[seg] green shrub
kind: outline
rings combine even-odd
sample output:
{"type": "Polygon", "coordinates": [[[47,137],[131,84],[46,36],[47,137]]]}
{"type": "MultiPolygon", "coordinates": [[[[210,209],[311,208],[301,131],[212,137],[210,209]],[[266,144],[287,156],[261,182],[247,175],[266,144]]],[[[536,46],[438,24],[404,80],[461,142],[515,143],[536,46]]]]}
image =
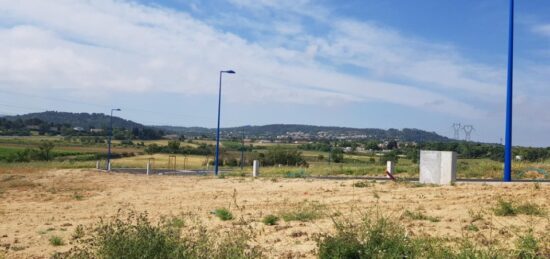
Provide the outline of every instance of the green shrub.
{"type": "Polygon", "coordinates": [[[96,228],[91,231],[89,236],[81,240],[82,245],[75,247],[68,252],[55,254],[52,258],[165,258],[169,259],[174,258],[261,258],[261,252],[257,247],[251,247],[247,244],[251,237],[249,233],[241,229],[233,229],[222,232],[210,232],[202,225],[198,223],[181,228],[179,222],[172,219],[163,219],[156,225],[151,224],[146,213],[139,214],[131,213],[125,218],[119,214],[111,221],[101,220],[96,228]]]}
{"type": "Polygon", "coordinates": [[[62,238],[58,236],[51,236],[49,239],[50,244],[54,246],[60,246],[64,245],[64,242],[62,238]]]}
{"type": "Polygon", "coordinates": [[[396,221],[390,220],[384,217],[373,219],[366,217],[362,223],[358,225],[345,222],[343,223],[335,222],[337,233],[333,235],[327,235],[320,237],[317,241],[319,253],[319,258],[413,258],[505,258],[509,257],[509,251],[500,250],[496,251],[479,249],[470,242],[464,242],[457,248],[446,246],[442,240],[434,238],[424,237],[416,237],[408,234],[406,230],[396,221]]]}
{"type": "Polygon", "coordinates": [[[232,214],[228,209],[225,208],[215,209],[214,213],[217,217],[223,221],[231,220],[233,219],[233,215],[232,214]]]}
{"type": "Polygon", "coordinates": [[[268,215],[264,217],[262,221],[265,225],[276,225],[280,218],[275,215],[268,215]]]}
{"type": "MultiPolygon", "coordinates": [[[[520,236],[516,242],[516,253],[518,258],[539,258],[539,252],[540,249],[538,240],[533,236],[532,232],[529,232],[525,235],[520,236]]],[[[540,256],[541,259],[543,257],[541,256],[540,256]]]]}

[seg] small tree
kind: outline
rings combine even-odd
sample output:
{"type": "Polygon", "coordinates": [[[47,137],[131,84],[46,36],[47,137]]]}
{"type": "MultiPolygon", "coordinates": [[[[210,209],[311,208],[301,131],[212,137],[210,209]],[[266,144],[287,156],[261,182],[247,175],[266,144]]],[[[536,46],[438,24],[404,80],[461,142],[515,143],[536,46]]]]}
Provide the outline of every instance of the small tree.
{"type": "Polygon", "coordinates": [[[168,149],[170,153],[177,153],[179,151],[180,147],[180,141],[176,140],[173,140],[168,142],[168,149]]]}
{"type": "Polygon", "coordinates": [[[344,160],[343,150],[340,148],[333,148],[330,154],[331,154],[330,158],[332,162],[339,163],[343,162],[344,160]]]}
{"type": "Polygon", "coordinates": [[[38,147],[39,150],[38,154],[39,158],[44,160],[48,161],[52,158],[51,151],[54,147],[55,146],[53,142],[49,141],[41,141],[41,142],[38,147]]]}

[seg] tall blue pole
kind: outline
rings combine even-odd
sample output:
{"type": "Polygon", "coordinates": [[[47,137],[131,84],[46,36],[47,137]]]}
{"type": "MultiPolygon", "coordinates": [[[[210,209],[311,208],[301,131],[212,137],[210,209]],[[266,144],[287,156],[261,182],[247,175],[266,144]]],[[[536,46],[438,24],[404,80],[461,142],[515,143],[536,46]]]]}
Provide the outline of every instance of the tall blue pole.
{"type": "Polygon", "coordinates": [[[216,139],[215,166],[215,173],[216,177],[218,175],[219,153],[219,145],[220,125],[220,121],[221,101],[221,93],[222,75],[223,71],[220,71],[219,80],[219,92],[218,109],[217,128],[216,139]]]}
{"type": "Polygon", "coordinates": [[[512,148],[512,117],[513,95],[513,51],[514,29],[514,0],[510,0],[509,28],[509,42],[508,65],[507,90],[506,115],[506,124],[505,147],[505,156],[504,175],[503,179],[505,182],[509,182],[513,179],[511,178],[512,148]]]}

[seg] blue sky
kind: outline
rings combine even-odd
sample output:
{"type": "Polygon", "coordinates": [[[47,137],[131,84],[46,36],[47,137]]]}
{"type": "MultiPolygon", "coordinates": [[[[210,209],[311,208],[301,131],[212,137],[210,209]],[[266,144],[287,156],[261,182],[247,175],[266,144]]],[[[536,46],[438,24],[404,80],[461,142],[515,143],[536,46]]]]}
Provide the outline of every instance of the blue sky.
{"type": "MultiPolygon", "coordinates": [[[[504,134],[504,104],[506,83],[508,0],[439,1],[368,0],[356,1],[266,0],[148,0],[54,1],[24,0],[20,1],[0,1],[0,114],[16,114],[49,110],[107,113],[111,107],[123,108],[119,116],[147,124],[214,127],[216,122],[218,70],[235,69],[237,74],[224,76],[222,126],[292,123],[377,128],[419,128],[452,137],[452,122],[474,125],[473,140],[498,143],[504,134]]],[[[516,47],[514,113],[514,142],[519,145],[550,146],[550,112],[550,3],[546,0],[516,1],[516,47]]]]}

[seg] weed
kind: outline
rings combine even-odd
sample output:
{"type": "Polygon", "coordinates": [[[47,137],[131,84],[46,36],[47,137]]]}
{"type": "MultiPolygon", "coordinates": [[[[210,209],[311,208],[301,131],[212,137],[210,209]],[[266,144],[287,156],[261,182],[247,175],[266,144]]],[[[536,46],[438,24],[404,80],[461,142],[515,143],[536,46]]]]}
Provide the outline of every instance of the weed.
{"type": "Polygon", "coordinates": [[[475,232],[479,231],[479,228],[475,225],[471,223],[471,224],[468,225],[464,228],[469,231],[475,232]]]}
{"type": "Polygon", "coordinates": [[[516,242],[516,253],[518,258],[539,258],[539,251],[540,249],[538,240],[533,236],[532,231],[529,231],[527,234],[520,236],[516,242]]]}
{"type": "Polygon", "coordinates": [[[409,218],[413,220],[426,220],[432,222],[439,222],[440,220],[439,218],[431,216],[426,215],[419,211],[417,212],[412,212],[408,210],[407,210],[403,213],[403,217],[405,217],[409,218]]]}
{"type": "Polygon", "coordinates": [[[352,185],[355,187],[360,188],[364,188],[372,186],[372,184],[366,181],[359,181],[361,182],[356,182],[352,185]]]}
{"type": "Polygon", "coordinates": [[[517,213],[516,209],[511,202],[500,199],[499,199],[497,203],[497,206],[493,209],[496,216],[515,216],[517,213]]]}
{"type": "Polygon", "coordinates": [[[77,192],[75,192],[74,194],[73,192],[73,197],[75,200],[80,201],[84,199],[84,196],[81,194],[77,192]]]}
{"type": "Polygon", "coordinates": [[[262,221],[265,225],[276,225],[280,218],[275,215],[270,214],[270,215],[265,216],[262,221]]]}
{"type": "Polygon", "coordinates": [[[483,220],[483,210],[475,211],[471,209],[468,212],[471,218],[471,223],[478,221],[483,220]]]}
{"type": "Polygon", "coordinates": [[[533,203],[524,203],[517,206],[517,211],[520,215],[521,214],[536,216],[542,216],[546,215],[546,214],[545,210],[538,205],[533,203]]]}
{"type": "Polygon", "coordinates": [[[156,225],[151,224],[146,213],[136,214],[132,212],[126,217],[120,214],[108,222],[103,220],[90,232],[90,236],[82,239],[81,244],[68,252],[55,254],[52,258],[165,258],[169,259],[176,258],[261,258],[261,252],[258,248],[249,246],[248,241],[252,238],[249,233],[240,229],[233,229],[221,232],[210,232],[198,222],[183,229],[171,219],[163,219],[156,225]]]}
{"type": "Polygon", "coordinates": [[[62,238],[58,236],[51,236],[49,239],[50,244],[54,246],[60,246],[64,245],[64,242],[62,238]]]}
{"type": "Polygon", "coordinates": [[[83,238],[85,234],[84,229],[85,228],[81,225],[78,225],[75,230],[73,234],[72,233],[72,238],[73,240],[77,240],[83,238]]]}
{"type": "MultiPolygon", "coordinates": [[[[400,223],[382,215],[374,218],[368,216],[359,224],[354,224],[345,219],[341,222],[335,221],[336,235],[323,235],[316,239],[320,258],[434,258],[509,258],[511,251],[504,249],[495,250],[476,248],[475,243],[465,238],[457,247],[445,245],[445,240],[441,239],[411,235],[406,231],[400,223]]],[[[537,244],[537,240],[531,235],[518,240],[516,248],[519,258],[537,258],[540,253],[540,249],[537,244]]]]}
{"type": "Polygon", "coordinates": [[[320,218],[324,215],[322,211],[326,207],[316,202],[304,202],[295,207],[290,210],[285,211],[281,213],[281,217],[286,221],[303,221],[301,222],[312,221],[320,218]]]}
{"type": "Polygon", "coordinates": [[[224,208],[219,208],[214,211],[214,215],[215,215],[220,219],[223,221],[231,220],[234,218],[232,214],[228,209],[224,208]]]}
{"type": "Polygon", "coordinates": [[[509,201],[501,200],[498,201],[497,206],[493,209],[496,216],[514,216],[520,214],[530,215],[535,216],[542,216],[546,215],[546,211],[538,205],[533,203],[525,202],[527,203],[517,204],[517,205],[509,201]]]}

